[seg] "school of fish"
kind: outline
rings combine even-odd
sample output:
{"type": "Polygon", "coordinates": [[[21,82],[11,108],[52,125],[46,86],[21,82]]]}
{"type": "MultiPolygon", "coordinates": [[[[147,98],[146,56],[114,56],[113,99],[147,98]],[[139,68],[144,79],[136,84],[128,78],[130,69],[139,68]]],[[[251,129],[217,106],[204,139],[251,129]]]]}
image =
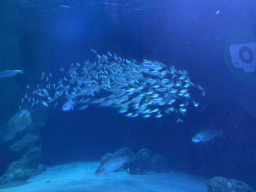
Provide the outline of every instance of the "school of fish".
{"type": "Polygon", "coordinates": [[[188,105],[191,104],[197,107],[200,105],[190,97],[192,97],[191,91],[196,88],[200,94],[205,95],[204,89],[200,86],[192,83],[186,70],[176,70],[174,66],[167,67],[165,64],[155,61],[150,61],[145,59],[140,63],[133,59],[131,60],[124,59],[108,52],[108,55],[98,55],[96,51],[92,49],[97,58],[92,62],[86,60],[83,65],[78,63],[74,64],[68,69],[61,68],[59,71],[63,74],[63,78],[59,79],[56,83],[51,83],[52,73],[47,74],[43,72],[41,78],[41,83],[36,86],[33,90],[27,85],[28,90],[21,102],[35,106],[40,104],[46,107],[57,107],[61,103],[61,110],[66,111],[75,109],[84,110],[92,105],[96,105],[100,107],[112,107],[117,109],[118,113],[122,113],[128,117],[139,117],[150,118],[148,117],[160,118],[165,114],[175,114],[178,118],[176,123],[183,122],[182,117],[186,114],[188,105]]]}

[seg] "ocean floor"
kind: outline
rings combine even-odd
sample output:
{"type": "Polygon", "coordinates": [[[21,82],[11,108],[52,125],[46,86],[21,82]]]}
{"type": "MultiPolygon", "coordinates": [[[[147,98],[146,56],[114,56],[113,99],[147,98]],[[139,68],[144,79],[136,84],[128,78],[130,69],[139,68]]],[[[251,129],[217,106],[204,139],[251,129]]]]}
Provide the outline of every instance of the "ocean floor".
{"type": "Polygon", "coordinates": [[[206,179],[201,178],[179,172],[173,171],[166,173],[152,173],[145,175],[131,175],[124,172],[118,172],[110,173],[109,175],[95,176],[95,171],[98,167],[100,163],[90,162],[88,163],[75,163],[63,165],[47,169],[44,173],[27,182],[26,184],[21,186],[3,189],[0,190],[2,192],[114,192],[118,191],[127,192],[207,192],[206,179]]]}

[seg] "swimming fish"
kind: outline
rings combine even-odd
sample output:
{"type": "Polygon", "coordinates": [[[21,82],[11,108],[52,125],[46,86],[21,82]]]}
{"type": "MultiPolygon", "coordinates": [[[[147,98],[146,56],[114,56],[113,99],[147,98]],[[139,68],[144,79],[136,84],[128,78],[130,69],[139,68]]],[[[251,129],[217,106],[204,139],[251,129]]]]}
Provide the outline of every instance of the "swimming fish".
{"type": "Polygon", "coordinates": [[[83,110],[89,107],[88,105],[84,105],[77,110],[83,110]]]}
{"type": "Polygon", "coordinates": [[[69,111],[74,109],[72,108],[76,105],[76,101],[72,99],[69,99],[67,102],[66,101],[62,107],[63,112],[64,111],[69,111]]]}
{"type": "Polygon", "coordinates": [[[0,78],[4,78],[14,76],[18,74],[23,74],[23,71],[21,70],[5,70],[7,71],[0,72],[0,78]]]}
{"type": "MultiPolygon", "coordinates": [[[[171,66],[169,71],[165,64],[155,61],[151,61],[144,59],[142,63],[138,62],[134,59],[130,60],[116,56],[116,54],[108,52],[106,55],[98,55],[94,49],[90,49],[95,55],[94,63],[87,60],[82,65],[78,63],[73,64],[64,71],[63,67],[60,68],[61,76],[58,81],[51,83],[55,80],[52,74],[43,72],[41,77],[42,81],[33,90],[29,85],[23,101],[22,104],[26,105],[30,100],[30,103],[37,105],[38,101],[47,101],[47,103],[42,103],[44,106],[49,105],[49,107],[57,105],[59,99],[65,99],[65,103],[62,107],[63,112],[71,110],[75,107],[79,110],[83,110],[92,105],[103,107],[113,107],[120,113],[128,117],[161,118],[165,113],[171,115],[171,113],[177,117],[186,115],[189,103],[193,103],[194,107],[200,106],[195,102],[193,96],[189,93],[194,87],[200,90],[204,94],[204,88],[191,82],[185,70],[176,70],[174,66],[171,66]],[[31,98],[30,91],[33,95],[31,98]]],[[[177,123],[185,122],[181,119],[178,119],[177,123]]]]}
{"type": "Polygon", "coordinates": [[[217,137],[224,137],[223,132],[225,130],[219,130],[219,131],[208,129],[206,130],[204,130],[196,134],[192,139],[193,142],[196,143],[203,143],[208,142],[216,138],[217,137]]]}
{"type": "Polygon", "coordinates": [[[130,162],[132,160],[128,157],[111,157],[107,159],[102,162],[99,167],[96,171],[95,174],[96,176],[101,175],[107,175],[107,174],[118,170],[126,163],[130,162]]]}
{"type": "Polygon", "coordinates": [[[49,105],[44,101],[41,102],[42,104],[43,105],[46,107],[49,107],[49,105]]]}

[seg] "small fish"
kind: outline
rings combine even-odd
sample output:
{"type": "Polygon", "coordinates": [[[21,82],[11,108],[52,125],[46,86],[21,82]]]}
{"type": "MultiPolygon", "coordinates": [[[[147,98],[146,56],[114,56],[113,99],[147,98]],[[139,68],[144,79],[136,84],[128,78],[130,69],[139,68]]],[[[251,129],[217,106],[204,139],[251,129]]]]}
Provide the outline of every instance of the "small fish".
{"type": "Polygon", "coordinates": [[[89,107],[89,105],[85,105],[81,106],[78,110],[83,110],[89,107]]]}
{"type": "Polygon", "coordinates": [[[14,76],[18,74],[23,74],[23,71],[21,70],[5,70],[7,71],[0,72],[0,78],[4,78],[14,76]]]}
{"type": "Polygon", "coordinates": [[[187,92],[187,89],[183,89],[179,92],[182,93],[183,93],[183,94],[187,92]]]}
{"type": "Polygon", "coordinates": [[[173,103],[177,100],[176,99],[172,99],[168,102],[169,105],[173,105],[171,104],[173,103]]]}
{"type": "Polygon", "coordinates": [[[159,111],[159,108],[158,108],[151,110],[150,113],[155,113],[159,111]]]}
{"type": "Polygon", "coordinates": [[[25,86],[28,88],[26,89],[30,89],[30,86],[29,85],[25,86]]]}
{"type": "Polygon", "coordinates": [[[204,130],[198,133],[193,137],[192,136],[192,141],[195,143],[203,143],[208,142],[218,137],[224,137],[223,132],[225,130],[219,130],[219,131],[208,129],[206,130],[204,130]]]}
{"type": "Polygon", "coordinates": [[[182,96],[189,98],[190,98],[190,93],[186,93],[182,96]]]}
{"type": "Polygon", "coordinates": [[[140,114],[136,113],[130,116],[131,117],[136,117],[140,114]]]}
{"type": "Polygon", "coordinates": [[[111,58],[112,56],[112,55],[109,51],[108,54],[111,58]]]}
{"type": "Polygon", "coordinates": [[[185,83],[184,88],[188,88],[190,85],[191,84],[186,84],[185,83]]]}
{"type": "Polygon", "coordinates": [[[78,103],[78,104],[83,102],[84,100],[84,98],[83,98],[79,100],[78,103]]]}
{"type": "Polygon", "coordinates": [[[154,117],[159,118],[163,117],[162,116],[162,114],[158,114],[154,117]]]}
{"type": "Polygon", "coordinates": [[[194,107],[198,107],[199,105],[199,103],[196,103],[193,99],[192,103],[193,102],[194,107]]]}
{"type": "Polygon", "coordinates": [[[205,92],[203,88],[199,85],[196,85],[198,88],[199,89],[202,91],[202,95],[205,96],[205,92]]]}
{"type": "Polygon", "coordinates": [[[143,117],[147,118],[151,116],[150,114],[147,114],[143,116],[143,117]]]}
{"type": "Polygon", "coordinates": [[[172,94],[177,93],[178,90],[177,89],[173,89],[169,92],[172,93],[174,93],[172,94]]]}
{"type": "Polygon", "coordinates": [[[65,111],[73,110],[73,108],[76,104],[76,101],[72,99],[68,99],[70,100],[66,101],[62,107],[62,110],[65,111]]]}
{"type": "Polygon", "coordinates": [[[129,113],[125,115],[129,117],[132,116],[133,114],[134,113],[129,113]]]}
{"type": "Polygon", "coordinates": [[[44,94],[38,92],[37,94],[42,97],[44,97],[44,94]]]}
{"type": "Polygon", "coordinates": [[[97,176],[102,175],[106,175],[112,172],[119,170],[125,163],[128,163],[132,160],[128,157],[111,157],[107,159],[102,162],[97,170],[96,169],[95,175],[97,176]]]}
{"type": "Polygon", "coordinates": [[[82,103],[86,103],[90,101],[92,99],[88,98],[86,100],[85,98],[82,102],[82,103]]]}
{"type": "Polygon", "coordinates": [[[105,55],[101,56],[106,60],[108,60],[107,56],[105,55]]]}
{"type": "Polygon", "coordinates": [[[178,118],[177,123],[184,123],[184,120],[180,119],[179,120],[178,118]]]}
{"type": "Polygon", "coordinates": [[[42,81],[44,78],[45,74],[46,73],[42,72],[41,79],[42,81]]]}
{"type": "Polygon", "coordinates": [[[94,49],[90,49],[93,53],[97,54],[97,53],[94,49]]]}
{"type": "Polygon", "coordinates": [[[186,108],[179,108],[179,110],[181,114],[185,114],[187,110],[186,108]]]}
{"type": "Polygon", "coordinates": [[[172,107],[167,109],[170,111],[173,112],[175,109],[176,108],[172,107]]]}
{"type": "Polygon", "coordinates": [[[183,80],[187,77],[185,76],[180,76],[179,79],[181,80],[183,80]]]}
{"type": "Polygon", "coordinates": [[[122,113],[124,113],[128,111],[128,108],[122,108],[117,112],[122,113]]]}
{"type": "Polygon", "coordinates": [[[49,106],[45,101],[42,101],[41,104],[46,107],[50,107],[49,106]]]}
{"type": "Polygon", "coordinates": [[[95,104],[101,103],[105,101],[107,99],[103,98],[100,98],[102,99],[97,99],[90,102],[90,103],[95,104]]]}
{"type": "Polygon", "coordinates": [[[67,9],[71,7],[68,5],[60,5],[61,8],[66,8],[67,9]]]}

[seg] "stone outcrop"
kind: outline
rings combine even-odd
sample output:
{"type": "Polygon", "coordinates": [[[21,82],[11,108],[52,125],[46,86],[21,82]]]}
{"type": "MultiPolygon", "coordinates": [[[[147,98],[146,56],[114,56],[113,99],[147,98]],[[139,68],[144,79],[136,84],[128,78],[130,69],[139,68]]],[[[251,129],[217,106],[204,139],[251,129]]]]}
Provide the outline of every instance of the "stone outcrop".
{"type": "Polygon", "coordinates": [[[234,179],[229,179],[221,177],[215,177],[211,179],[210,179],[207,184],[208,192],[256,192],[250,186],[240,181],[238,181],[234,179]]]}

